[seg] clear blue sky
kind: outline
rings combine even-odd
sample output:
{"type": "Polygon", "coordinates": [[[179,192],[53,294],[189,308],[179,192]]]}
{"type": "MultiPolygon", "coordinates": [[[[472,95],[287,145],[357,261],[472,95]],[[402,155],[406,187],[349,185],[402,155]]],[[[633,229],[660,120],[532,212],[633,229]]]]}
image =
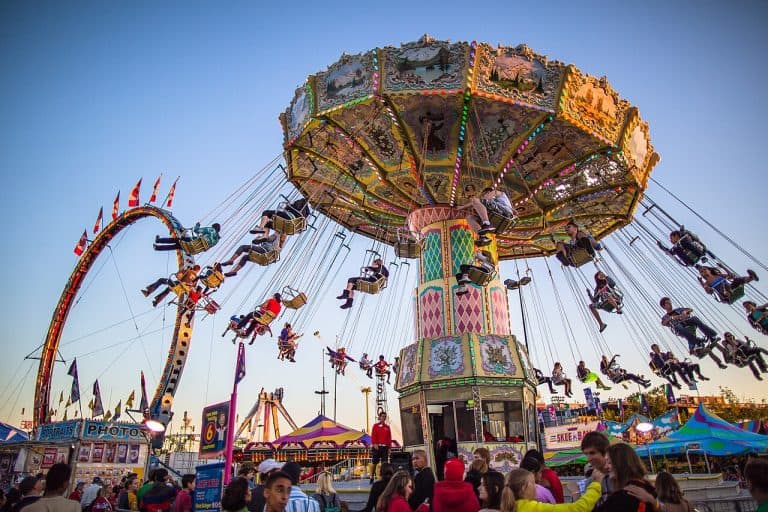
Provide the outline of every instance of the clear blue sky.
{"type": "MultiPolygon", "coordinates": [[[[55,304],[75,261],[72,249],[84,227],[92,225],[100,205],[108,210],[118,189],[124,200],[137,177],[145,177],[144,198],[153,179],[164,171],[166,191],[170,177],[181,175],[174,211],[181,220],[191,224],[281,151],[282,135],[277,119],[307,75],[324,69],[341,55],[418,39],[424,32],[441,39],[529,45],[534,50],[608,80],[650,123],[653,143],[663,158],[654,175],[764,260],[767,245],[759,223],[765,221],[763,144],[768,105],[765,95],[768,5],[763,2],[549,2],[538,7],[506,2],[384,2],[380,3],[254,2],[16,2],[0,3],[0,165],[6,190],[0,208],[5,224],[6,249],[2,255],[6,286],[1,310],[3,357],[0,361],[0,417],[17,423],[21,406],[30,409],[35,365],[22,358],[42,342],[55,304]],[[26,373],[22,395],[15,387],[26,373]]],[[[166,271],[166,258],[152,253],[149,244],[158,227],[147,223],[130,232],[93,286],[63,337],[67,341],[126,317],[116,266],[138,313],[147,307],[136,289],[166,271]]],[[[189,410],[197,422],[201,403],[226,400],[230,384],[232,344],[219,342],[224,318],[199,325],[175,411],[189,410]]],[[[309,420],[318,408],[311,390],[319,386],[319,357],[290,368],[275,365],[272,345],[249,354],[248,390],[241,400],[251,402],[260,387],[287,386],[287,403],[299,422],[309,420]]],[[[111,405],[137,385],[139,369],[158,374],[167,342],[148,337],[113,364],[117,348],[82,357],[81,386],[86,389],[101,372],[103,394],[112,393],[111,405]]],[[[339,391],[345,400],[339,419],[358,428],[363,422],[359,376],[346,379],[339,391]]],[[[61,348],[66,359],[123,339],[116,332],[61,348]]],[[[765,398],[747,372],[729,369],[729,383],[742,395],[765,398]]],[[[342,320],[331,307],[315,328],[333,335],[342,320]]],[[[61,378],[54,387],[55,394],[69,382],[61,378]]]]}

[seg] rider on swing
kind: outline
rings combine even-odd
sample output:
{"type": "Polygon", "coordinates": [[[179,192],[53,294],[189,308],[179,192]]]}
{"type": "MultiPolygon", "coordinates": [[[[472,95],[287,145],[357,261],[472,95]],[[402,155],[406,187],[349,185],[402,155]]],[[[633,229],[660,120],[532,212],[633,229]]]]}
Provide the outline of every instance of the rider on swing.
{"type": "Polygon", "coordinates": [[[699,240],[697,236],[681,227],[681,229],[670,232],[669,237],[672,247],[668,248],[659,241],[657,244],[659,248],[669,255],[673,257],[683,266],[693,266],[699,261],[706,261],[706,246],[699,240]]]}
{"type": "Polygon", "coordinates": [[[747,314],[747,319],[752,327],[764,334],[768,334],[768,303],[759,306],[753,301],[748,300],[743,302],[742,304],[747,314]]]}
{"type": "Polygon", "coordinates": [[[564,394],[568,397],[572,397],[572,392],[571,379],[567,378],[560,362],[555,362],[552,372],[551,378],[552,384],[557,385],[564,385],[564,394]]]}
{"type": "Polygon", "coordinates": [[[267,210],[263,211],[259,224],[249,232],[253,234],[267,236],[270,234],[270,230],[274,229],[273,220],[275,216],[281,217],[285,219],[292,219],[298,217],[302,217],[307,218],[311,212],[306,198],[300,196],[300,198],[288,204],[285,210],[267,210]]]}
{"type": "MultiPolygon", "coordinates": [[[[214,223],[209,227],[201,227],[200,223],[196,223],[194,227],[190,229],[184,229],[181,235],[181,241],[188,242],[192,242],[197,239],[203,239],[209,249],[218,243],[220,239],[220,231],[221,227],[219,223],[214,223]]],[[[179,239],[171,237],[161,237],[157,235],[153,247],[155,251],[168,251],[180,249],[179,239]]]]}
{"type": "MultiPolygon", "coordinates": [[[[282,307],[281,302],[281,294],[275,293],[274,295],[258,306],[252,311],[241,318],[236,327],[237,331],[242,334],[242,337],[247,338],[253,335],[248,345],[253,345],[255,338],[254,332],[260,324],[266,326],[280,313],[282,307]],[[264,322],[260,321],[266,316],[268,320],[264,322]]],[[[257,331],[255,334],[260,334],[257,331]]]]}
{"type": "Polygon", "coordinates": [[[500,216],[507,217],[514,215],[514,209],[508,197],[504,192],[488,187],[483,190],[480,198],[472,196],[468,203],[457,208],[460,210],[474,210],[465,217],[470,226],[479,236],[477,243],[478,247],[487,245],[492,241],[484,235],[496,231],[490,222],[488,214],[489,210],[496,211],[500,216]]]}
{"type": "Polygon", "coordinates": [[[619,354],[615,354],[609,361],[606,355],[602,355],[600,367],[602,373],[608,377],[613,382],[617,384],[624,382],[625,380],[629,380],[646,388],[650,387],[651,383],[641,375],[639,376],[628,372],[620,367],[616,361],[616,358],[621,356],[619,354]]]}
{"type": "Polygon", "coordinates": [[[540,370],[536,368],[532,368],[534,372],[537,382],[537,386],[546,383],[548,386],[550,393],[554,395],[556,392],[552,384],[552,378],[543,374],[540,370]]]}
{"type": "Polygon", "coordinates": [[[460,271],[456,275],[456,279],[459,286],[456,291],[456,296],[461,296],[470,292],[466,285],[471,282],[469,275],[470,270],[474,268],[485,274],[489,275],[493,273],[495,268],[489,252],[482,250],[477,250],[474,254],[474,258],[478,263],[478,265],[470,265],[464,264],[460,265],[460,271]]]}
{"type": "Polygon", "coordinates": [[[336,373],[341,375],[345,375],[345,370],[349,360],[354,362],[354,359],[347,355],[345,347],[340,347],[335,351],[330,348],[331,347],[326,347],[328,352],[329,358],[330,363],[332,368],[335,369],[336,373]]]}
{"type": "Polygon", "coordinates": [[[377,376],[382,376],[386,375],[386,382],[390,384],[391,371],[389,370],[390,364],[385,359],[385,355],[380,355],[378,361],[374,365],[374,369],[377,376]]]}
{"type": "Polygon", "coordinates": [[[597,374],[593,372],[588,368],[583,360],[578,363],[577,369],[577,376],[582,383],[588,383],[595,382],[598,389],[606,390],[610,390],[612,388],[605,385],[601,380],[597,374]]]}
{"type": "MultiPolygon", "coordinates": [[[[722,349],[717,342],[721,339],[712,328],[705,324],[697,316],[690,316],[693,311],[691,308],[673,308],[672,300],[668,297],[663,297],[660,301],[660,305],[666,312],[661,321],[662,325],[670,328],[674,334],[685,339],[688,343],[690,354],[699,356],[708,342],[713,344],[712,349],[716,347],[722,349]],[[696,334],[699,329],[707,338],[699,338],[696,334]]],[[[727,368],[717,356],[713,354],[711,349],[707,353],[716,363],[721,369],[727,368]]]]}
{"type": "Polygon", "coordinates": [[[143,289],[141,291],[144,296],[147,297],[163,284],[168,285],[165,289],[155,296],[152,303],[154,308],[171,292],[173,287],[183,284],[191,288],[194,286],[198,278],[198,273],[200,269],[199,264],[194,266],[184,268],[173,275],[169,278],[160,278],[143,289]]]}
{"type": "Polygon", "coordinates": [[[571,221],[566,224],[565,229],[570,238],[567,242],[558,241],[556,244],[556,257],[563,266],[576,266],[572,258],[573,252],[580,248],[584,250],[593,258],[596,256],[596,252],[604,247],[587,232],[579,228],[575,222],[571,221]]]}
{"type": "Polygon", "coordinates": [[[283,360],[287,357],[290,362],[295,362],[295,355],[297,347],[297,343],[296,340],[301,336],[295,333],[290,323],[286,322],[278,338],[278,346],[279,352],[278,359],[283,360]]]}
{"type": "Polygon", "coordinates": [[[725,332],[723,344],[724,350],[723,354],[726,362],[734,364],[741,367],[748,366],[757,380],[762,380],[761,372],[768,372],[768,366],[762,354],[768,354],[768,351],[744,341],[737,339],[731,332],[725,332]]]}
{"type": "Polygon", "coordinates": [[[696,265],[699,273],[698,281],[708,294],[716,293],[720,301],[730,303],[732,302],[734,290],[745,285],[753,281],[759,281],[759,278],[753,270],[747,269],[747,276],[739,277],[730,272],[721,270],[720,268],[710,266],[696,265]]]}
{"type": "Polygon", "coordinates": [[[354,293],[357,283],[361,281],[371,282],[375,282],[383,277],[385,281],[389,276],[389,270],[384,266],[382,258],[375,258],[371,265],[363,269],[365,275],[358,277],[349,278],[346,286],[341,295],[335,298],[346,301],[339,307],[342,309],[352,308],[354,293]]]}
{"type": "Polygon", "coordinates": [[[607,326],[602,320],[600,315],[598,309],[602,309],[608,311],[616,311],[617,314],[622,314],[622,299],[621,295],[616,288],[616,282],[602,271],[598,271],[594,276],[595,284],[594,292],[586,289],[591,301],[589,308],[593,316],[598,322],[600,332],[603,332],[607,326]]]}
{"type": "Polygon", "coordinates": [[[373,377],[372,372],[373,374],[373,361],[369,358],[368,353],[363,353],[363,355],[359,361],[359,366],[361,370],[365,371],[368,378],[372,379],[373,377]]]}
{"type": "Polygon", "coordinates": [[[222,266],[231,266],[237,258],[242,255],[236,267],[223,275],[227,277],[231,277],[236,276],[240,269],[249,261],[249,257],[251,253],[261,254],[265,255],[272,252],[280,252],[287,236],[283,234],[271,233],[273,234],[253,239],[250,245],[244,245],[240,246],[229,260],[221,263],[222,266]]]}

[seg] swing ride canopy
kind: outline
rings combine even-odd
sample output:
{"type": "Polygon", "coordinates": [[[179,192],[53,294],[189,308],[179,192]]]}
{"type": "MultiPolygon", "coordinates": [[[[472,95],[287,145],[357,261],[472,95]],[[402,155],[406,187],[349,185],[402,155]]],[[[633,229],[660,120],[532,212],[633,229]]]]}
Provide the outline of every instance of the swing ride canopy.
{"type": "Polygon", "coordinates": [[[314,207],[348,228],[391,244],[413,210],[434,205],[459,206],[487,186],[505,191],[515,206],[519,220],[513,229],[498,234],[498,254],[503,259],[552,254],[556,238],[564,238],[564,224],[573,219],[599,239],[629,223],[658,158],[650,141],[648,124],[640,118],[638,110],[617,94],[604,78],[588,76],[572,65],[552,61],[523,45],[512,48],[476,43],[437,41],[425,35],[419,41],[342,57],[325,71],[309,76],[281,117],[288,177],[314,207]]]}
{"type": "Polygon", "coordinates": [[[698,408],[685,424],[677,430],[658,441],[637,447],[638,453],[645,454],[649,449],[652,455],[663,455],[684,453],[688,450],[701,450],[710,455],[721,456],[748,453],[763,453],[768,452],[768,436],[749,432],[731,424],[710,411],[705,405],[699,404],[698,408]]]}

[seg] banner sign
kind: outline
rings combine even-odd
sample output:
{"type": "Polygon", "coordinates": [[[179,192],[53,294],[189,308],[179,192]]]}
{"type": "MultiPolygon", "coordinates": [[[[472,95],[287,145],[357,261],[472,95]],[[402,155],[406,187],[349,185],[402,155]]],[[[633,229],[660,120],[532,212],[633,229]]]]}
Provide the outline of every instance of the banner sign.
{"type": "Polygon", "coordinates": [[[196,473],[195,488],[193,496],[194,504],[194,510],[199,511],[203,510],[211,512],[219,512],[221,509],[221,501],[223,486],[223,477],[224,463],[216,463],[196,467],[196,473]]]}
{"type": "Polygon", "coordinates": [[[203,410],[202,426],[200,438],[199,457],[204,459],[220,457],[224,455],[228,428],[227,425],[230,420],[229,407],[229,402],[224,402],[207,406],[203,410]]]}
{"type": "Polygon", "coordinates": [[[598,430],[598,421],[594,421],[585,424],[581,423],[549,427],[544,428],[546,449],[549,451],[556,451],[580,447],[581,440],[587,433],[598,430]]]}
{"type": "Polygon", "coordinates": [[[146,442],[146,438],[143,432],[143,428],[141,425],[132,423],[114,423],[95,420],[85,420],[83,431],[83,439],[142,441],[146,442]]]}
{"type": "Polygon", "coordinates": [[[79,433],[80,420],[71,420],[73,421],[49,423],[40,425],[37,432],[37,441],[69,441],[77,438],[79,433]]]}

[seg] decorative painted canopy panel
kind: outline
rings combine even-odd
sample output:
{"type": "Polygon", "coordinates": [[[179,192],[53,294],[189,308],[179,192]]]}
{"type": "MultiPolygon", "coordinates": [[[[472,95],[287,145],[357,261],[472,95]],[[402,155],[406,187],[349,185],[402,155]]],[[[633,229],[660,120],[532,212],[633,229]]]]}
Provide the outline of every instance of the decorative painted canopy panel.
{"type": "Polygon", "coordinates": [[[605,79],[585,75],[574,66],[552,61],[524,46],[494,47],[484,43],[450,43],[425,36],[418,41],[343,57],[325,71],[309,76],[280,118],[283,126],[289,177],[316,209],[348,228],[393,244],[411,211],[429,205],[460,205],[487,186],[507,192],[520,219],[513,229],[497,237],[500,259],[549,255],[555,250],[555,239],[564,237],[564,224],[573,219],[599,239],[629,222],[658,158],[650,141],[648,124],[640,118],[638,110],[617,94],[605,79]]]}

